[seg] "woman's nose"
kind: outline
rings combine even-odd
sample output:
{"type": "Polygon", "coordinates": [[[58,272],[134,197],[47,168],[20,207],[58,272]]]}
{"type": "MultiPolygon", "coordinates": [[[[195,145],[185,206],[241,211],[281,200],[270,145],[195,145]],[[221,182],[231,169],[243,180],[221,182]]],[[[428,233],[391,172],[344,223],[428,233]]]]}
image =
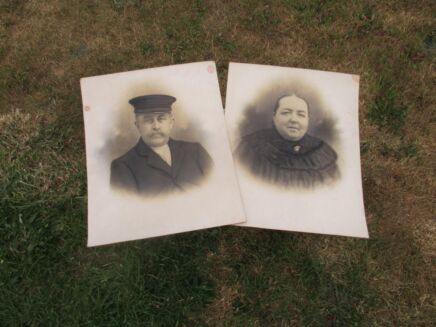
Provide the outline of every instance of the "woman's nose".
{"type": "Polygon", "coordinates": [[[292,121],[297,121],[297,115],[295,113],[291,113],[289,116],[289,120],[292,121]]]}

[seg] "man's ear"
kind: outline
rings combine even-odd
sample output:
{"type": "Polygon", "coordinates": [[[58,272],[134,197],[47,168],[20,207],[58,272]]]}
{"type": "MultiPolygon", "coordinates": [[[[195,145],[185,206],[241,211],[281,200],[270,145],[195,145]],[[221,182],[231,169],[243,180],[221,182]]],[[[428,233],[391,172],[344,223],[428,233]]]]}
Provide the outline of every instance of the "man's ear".
{"type": "Polygon", "coordinates": [[[138,117],[136,114],[135,117],[134,125],[139,129],[138,118],[138,117]]]}

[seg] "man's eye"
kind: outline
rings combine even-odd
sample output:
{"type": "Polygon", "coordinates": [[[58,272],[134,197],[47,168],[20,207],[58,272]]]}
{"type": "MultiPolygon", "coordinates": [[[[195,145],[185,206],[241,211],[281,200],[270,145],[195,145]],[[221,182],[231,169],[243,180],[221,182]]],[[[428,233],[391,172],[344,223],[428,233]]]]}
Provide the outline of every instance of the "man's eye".
{"type": "Polygon", "coordinates": [[[303,113],[299,113],[298,116],[303,117],[303,118],[307,116],[303,113]]]}

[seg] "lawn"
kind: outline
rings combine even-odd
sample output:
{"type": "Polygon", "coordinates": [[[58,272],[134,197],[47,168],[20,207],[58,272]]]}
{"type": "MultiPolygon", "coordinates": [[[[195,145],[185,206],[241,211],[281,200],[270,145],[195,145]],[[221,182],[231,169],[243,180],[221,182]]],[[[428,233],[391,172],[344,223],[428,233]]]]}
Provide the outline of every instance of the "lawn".
{"type": "Polygon", "coordinates": [[[434,1],[372,0],[189,1],[93,0],[0,0],[0,326],[434,326],[436,322],[435,232],[436,228],[435,145],[436,141],[435,78],[436,30],[434,1]],[[233,227],[227,227],[93,248],[86,248],[86,212],[87,200],[84,131],[79,81],[81,77],[204,60],[216,60],[222,94],[224,98],[228,63],[232,61],[315,69],[360,74],[360,132],[364,197],[370,240],[233,227]]]}

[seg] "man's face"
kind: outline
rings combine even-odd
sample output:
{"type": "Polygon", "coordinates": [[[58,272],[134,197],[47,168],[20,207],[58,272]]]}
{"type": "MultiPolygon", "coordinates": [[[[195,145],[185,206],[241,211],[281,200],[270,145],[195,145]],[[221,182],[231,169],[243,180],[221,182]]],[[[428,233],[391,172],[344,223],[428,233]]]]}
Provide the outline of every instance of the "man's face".
{"type": "Polygon", "coordinates": [[[273,117],[273,121],[276,128],[280,135],[287,140],[296,141],[300,140],[307,132],[309,125],[309,116],[307,103],[302,99],[294,95],[290,96],[287,96],[280,99],[278,107],[273,117]]]}
{"type": "Polygon", "coordinates": [[[156,113],[137,114],[136,117],[135,124],[140,134],[142,139],[148,146],[153,147],[158,147],[167,144],[174,121],[173,117],[171,113],[158,112],[156,113]]]}

